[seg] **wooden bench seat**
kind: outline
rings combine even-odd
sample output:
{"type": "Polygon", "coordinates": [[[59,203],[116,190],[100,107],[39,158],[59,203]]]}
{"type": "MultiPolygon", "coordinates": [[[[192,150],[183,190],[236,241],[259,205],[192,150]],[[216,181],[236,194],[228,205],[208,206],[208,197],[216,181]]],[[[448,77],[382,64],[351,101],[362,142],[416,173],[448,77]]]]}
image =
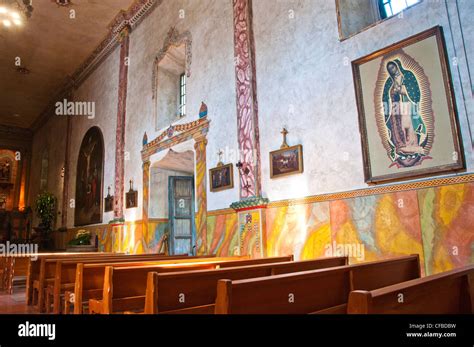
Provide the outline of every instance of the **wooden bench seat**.
{"type": "MultiPolygon", "coordinates": [[[[57,273],[57,266],[58,262],[67,261],[76,263],[81,262],[90,262],[95,263],[107,261],[108,262],[134,262],[153,261],[163,259],[169,259],[169,256],[152,254],[146,255],[121,255],[95,256],[88,256],[52,257],[54,258],[45,257],[40,260],[39,275],[37,276],[32,274],[29,279],[33,279],[31,293],[32,297],[30,301],[31,304],[36,305],[40,312],[45,312],[45,291],[47,286],[48,280],[55,280],[57,273]],[[37,280],[32,278],[37,277],[37,280]]],[[[187,259],[188,255],[182,255],[180,256],[173,256],[171,259],[177,258],[182,259],[187,259]]],[[[27,297],[29,294],[27,290],[27,297]]]]}
{"type": "Polygon", "coordinates": [[[474,314],[474,265],[470,265],[465,267],[431,276],[417,279],[369,291],[356,290],[350,293],[348,305],[348,313],[353,314],[474,314]]]}
{"type": "Polygon", "coordinates": [[[418,255],[413,255],[385,260],[312,271],[233,281],[229,280],[218,280],[215,314],[298,314],[321,313],[346,313],[349,293],[354,290],[360,289],[371,290],[402,282],[420,277],[420,265],[418,255]]]}
{"type": "Polygon", "coordinates": [[[5,261],[4,278],[4,287],[8,294],[12,294],[15,283],[26,283],[26,279],[27,273],[28,268],[29,258],[25,257],[16,256],[12,257],[8,257],[5,261]]]}
{"type": "MultiPolygon", "coordinates": [[[[144,256],[112,258],[88,259],[62,260],[55,260],[55,269],[54,286],[47,291],[48,295],[53,298],[46,297],[45,301],[53,305],[53,313],[58,314],[61,312],[61,302],[65,303],[63,307],[73,304],[74,299],[71,299],[71,295],[74,291],[78,264],[86,264],[100,266],[104,267],[113,264],[117,266],[135,266],[159,263],[173,263],[181,260],[185,262],[194,261],[205,258],[201,256],[191,257],[184,255],[167,256],[159,255],[146,255],[144,256]],[[70,292],[65,296],[66,291],[70,292]],[[65,299],[62,302],[61,298],[65,299]]],[[[47,313],[51,309],[46,306],[47,313]]],[[[215,259],[212,255],[211,258],[204,259],[215,259]]],[[[100,276],[103,278],[103,270],[100,276]]],[[[82,281],[82,275],[79,280],[82,281]]]]}
{"type": "Polygon", "coordinates": [[[293,262],[295,261],[237,267],[222,268],[214,270],[194,271],[189,271],[177,273],[161,273],[152,272],[148,274],[148,280],[146,296],[145,314],[151,314],[163,313],[176,314],[213,314],[216,296],[217,280],[226,279],[234,280],[275,275],[294,272],[311,270],[341,266],[347,264],[347,257],[333,257],[293,262]]]}
{"type": "Polygon", "coordinates": [[[162,255],[147,255],[144,257],[139,257],[141,256],[131,258],[121,257],[112,258],[63,260],[55,260],[55,269],[54,284],[51,289],[46,288],[47,295],[45,295],[46,308],[46,312],[50,312],[50,307],[48,307],[48,303],[53,305],[53,313],[59,314],[61,309],[61,299],[66,291],[73,291],[76,277],[77,264],[96,264],[105,261],[109,263],[138,264],[144,264],[150,262],[165,260],[184,259],[191,259],[195,258],[185,255],[168,256],[162,255]],[[48,295],[53,297],[48,297],[48,295]]]}
{"type": "MultiPolygon", "coordinates": [[[[78,264],[76,268],[76,275],[74,292],[65,293],[64,302],[65,312],[69,312],[71,305],[75,306],[73,310],[74,314],[83,314],[83,304],[89,304],[89,299],[101,299],[104,283],[105,267],[113,264],[109,263],[99,263],[95,264],[78,264]]],[[[199,256],[197,257],[191,257],[184,259],[175,259],[167,261],[160,260],[159,264],[170,266],[181,264],[188,267],[194,264],[198,263],[202,264],[201,268],[211,268],[222,265],[224,262],[241,261],[249,260],[250,256],[240,256],[219,258],[214,256],[199,256]],[[203,264],[210,262],[210,264],[203,264]]],[[[114,267],[129,267],[133,264],[125,264],[113,263],[114,267]]],[[[280,257],[276,259],[292,259],[292,255],[288,257],[280,257]]],[[[144,263],[137,263],[132,266],[144,266],[144,263]]],[[[148,265],[153,265],[153,263],[148,262],[148,265]]]]}
{"type": "Polygon", "coordinates": [[[107,266],[105,270],[102,299],[92,299],[89,301],[91,313],[111,314],[112,313],[122,313],[126,311],[143,311],[144,307],[148,273],[151,272],[156,272],[160,273],[195,270],[200,269],[211,269],[226,268],[230,263],[232,267],[239,265],[244,266],[256,264],[274,263],[292,261],[293,255],[286,257],[278,257],[259,259],[238,260],[230,258],[217,258],[210,262],[193,263],[186,266],[182,263],[178,264],[157,265],[138,267],[126,267],[118,268],[111,266],[107,266]]]}
{"type": "Polygon", "coordinates": [[[119,253],[111,253],[89,252],[84,252],[80,253],[43,253],[34,255],[34,258],[29,258],[28,264],[26,284],[26,302],[28,306],[34,304],[33,301],[34,291],[33,286],[35,281],[39,280],[41,269],[41,264],[43,260],[48,259],[66,259],[100,257],[105,257],[122,256],[125,254],[119,253]]]}

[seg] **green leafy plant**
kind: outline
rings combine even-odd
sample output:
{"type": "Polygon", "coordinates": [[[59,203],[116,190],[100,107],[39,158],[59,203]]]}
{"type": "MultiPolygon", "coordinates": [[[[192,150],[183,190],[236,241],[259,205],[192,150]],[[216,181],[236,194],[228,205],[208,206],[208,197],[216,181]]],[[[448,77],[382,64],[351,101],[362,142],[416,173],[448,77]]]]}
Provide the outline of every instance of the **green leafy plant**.
{"type": "Polygon", "coordinates": [[[48,192],[44,192],[39,194],[36,200],[35,211],[37,216],[41,221],[40,225],[46,233],[50,233],[52,231],[53,223],[55,215],[56,199],[54,195],[48,192]]]}
{"type": "Polygon", "coordinates": [[[90,245],[91,235],[90,231],[87,231],[82,229],[78,231],[74,239],[69,242],[68,245],[72,246],[81,245],[90,245]]]}

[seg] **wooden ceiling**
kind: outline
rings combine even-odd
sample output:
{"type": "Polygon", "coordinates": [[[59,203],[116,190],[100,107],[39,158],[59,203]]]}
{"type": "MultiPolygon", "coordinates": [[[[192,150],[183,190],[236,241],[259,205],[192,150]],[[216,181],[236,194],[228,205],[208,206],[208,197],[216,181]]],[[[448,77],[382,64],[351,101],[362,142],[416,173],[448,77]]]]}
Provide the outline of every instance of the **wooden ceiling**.
{"type": "Polygon", "coordinates": [[[108,26],[121,10],[127,10],[134,0],[74,0],[70,6],[62,7],[50,0],[33,1],[34,9],[32,17],[20,27],[14,27],[6,28],[0,25],[0,125],[26,128],[30,128],[35,121],[74,72],[87,58],[108,34],[108,26]],[[28,69],[29,73],[20,72],[15,64],[17,57],[21,58],[21,67],[28,69]],[[71,10],[75,10],[75,18],[70,18],[71,10]]]}

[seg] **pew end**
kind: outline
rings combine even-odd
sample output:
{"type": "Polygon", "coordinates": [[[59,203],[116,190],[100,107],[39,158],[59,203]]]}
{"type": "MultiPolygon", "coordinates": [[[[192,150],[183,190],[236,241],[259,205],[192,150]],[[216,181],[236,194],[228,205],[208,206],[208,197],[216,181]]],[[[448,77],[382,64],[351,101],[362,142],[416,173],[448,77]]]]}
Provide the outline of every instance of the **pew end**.
{"type": "Polygon", "coordinates": [[[215,314],[231,314],[230,310],[232,297],[232,280],[219,280],[217,284],[217,294],[215,308],[215,314]]]}
{"type": "Polygon", "coordinates": [[[347,313],[354,314],[370,314],[369,309],[371,305],[372,301],[372,297],[370,292],[362,290],[353,291],[349,294],[349,298],[347,308],[347,313]]]}

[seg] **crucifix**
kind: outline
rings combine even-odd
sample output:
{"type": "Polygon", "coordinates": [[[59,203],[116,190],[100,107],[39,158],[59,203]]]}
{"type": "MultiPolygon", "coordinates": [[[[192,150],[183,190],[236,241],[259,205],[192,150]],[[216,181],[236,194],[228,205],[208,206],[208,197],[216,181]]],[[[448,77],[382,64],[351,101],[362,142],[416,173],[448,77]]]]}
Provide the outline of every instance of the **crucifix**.
{"type": "Polygon", "coordinates": [[[217,166],[219,167],[224,165],[222,161],[222,159],[223,151],[221,150],[219,150],[218,154],[217,152],[219,159],[217,166]]]}
{"type": "Polygon", "coordinates": [[[130,183],[130,191],[133,191],[133,181],[131,178],[130,183]]]}
{"type": "Polygon", "coordinates": [[[286,128],[282,128],[284,129],[281,132],[281,133],[283,136],[283,142],[280,148],[282,149],[287,148],[290,146],[287,143],[287,134],[289,133],[286,128]]]}

